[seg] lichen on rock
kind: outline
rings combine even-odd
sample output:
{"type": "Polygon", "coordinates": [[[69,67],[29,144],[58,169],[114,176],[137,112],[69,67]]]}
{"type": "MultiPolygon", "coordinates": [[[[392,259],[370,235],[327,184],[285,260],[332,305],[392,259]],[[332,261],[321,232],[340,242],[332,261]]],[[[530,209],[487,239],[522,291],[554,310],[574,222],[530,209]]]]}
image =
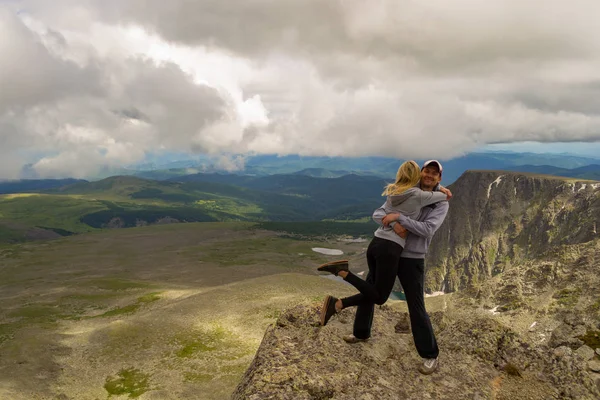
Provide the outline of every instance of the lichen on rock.
{"type": "Polygon", "coordinates": [[[324,327],[319,327],[319,308],[316,304],[312,306],[298,306],[284,312],[273,326],[269,327],[253,361],[234,393],[231,399],[414,399],[418,398],[443,399],[545,399],[572,398],[593,399],[600,395],[587,364],[582,362],[572,352],[558,356],[546,345],[532,343],[491,316],[474,310],[453,310],[432,313],[431,318],[441,351],[439,370],[429,377],[421,375],[417,368],[421,361],[414,347],[412,336],[405,326],[406,314],[391,306],[376,307],[372,336],[368,341],[355,344],[345,343],[341,337],[352,332],[353,310],[345,310],[338,314],[324,327]]]}

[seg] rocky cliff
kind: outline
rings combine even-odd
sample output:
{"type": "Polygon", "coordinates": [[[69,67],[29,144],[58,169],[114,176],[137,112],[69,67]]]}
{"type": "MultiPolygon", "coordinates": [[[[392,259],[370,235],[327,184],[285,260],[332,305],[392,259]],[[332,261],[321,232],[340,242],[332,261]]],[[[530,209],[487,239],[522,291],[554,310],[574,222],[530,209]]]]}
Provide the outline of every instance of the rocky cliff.
{"type": "Polygon", "coordinates": [[[416,369],[420,361],[413,345],[406,314],[389,306],[376,307],[373,337],[365,343],[347,344],[340,337],[352,330],[353,310],[346,310],[334,317],[326,327],[319,327],[318,307],[299,306],[285,312],[272,327],[268,329],[252,364],[232,396],[232,400],[284,399],[299,400],[334,399],[340,400],[369,399],[375,400],[396,399],[471,399],[475,400],[494,399],[498,400],[597,399],[600,395],[600,375],[592,371],[600,366],[591,349],[573,351],[564,345],[554,348],[535,344],[531,334],[520,333],[485,313],[452,306],[443,311],[432,313],[431,317],[440,347],[440,369],[431,376],[422,376],[416,369]]]}
{"type": "Polygon", "coordinates": [[[467,171],[450,187],[454,195],[447,218],[434,237],[427,260],[428,271],[426,287],[428,291],[439,291],[452,292],[484,281],[505,271],[508,266],[521,264],[536,260],[546,260],[560,267],[561,261],[556,254],[566,250],[567,246],[587,243],[600,237],[600,182],[580,181],[548,176],[494,171],[467,171]]]}
{"type": "Polygon", "coordinates": [[[600,248],[600,184],[534,175],[487,171],[466,172],[451,188],[455,196],[445,223],[436,234],[427,262],[427,290],[456,293],[428,299],[443,302],[442,310],[430,313],[441,351],[439,372],[424,377],[416,370],[420,360],[414,348],[402,301],[376,308],[373,337],[368,342],[351,345],[344,342],[341,336],[352,332],[353,310],[343,310],[325,327],[319,327],[319,304],[288,309],[267,332],[253,362],[233,395],[233,399],[511,399],[600,399],[600,248]]]}

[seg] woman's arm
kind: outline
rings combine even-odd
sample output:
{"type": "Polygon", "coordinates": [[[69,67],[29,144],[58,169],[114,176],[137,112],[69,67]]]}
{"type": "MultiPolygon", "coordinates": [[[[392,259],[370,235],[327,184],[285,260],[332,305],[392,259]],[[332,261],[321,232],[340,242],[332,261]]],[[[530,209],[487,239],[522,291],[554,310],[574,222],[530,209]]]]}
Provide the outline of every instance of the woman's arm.
{"type": "Polygon", "coordinates": [[[432,192],[420,190],[416,194],[420,201],[421,207],[422,207],[442,201],[448,200],[448,195],[442,192],[432,192]]]}
{"type": "Polygon", "coordinates": [[[411,188],[399,195],[390,195],[388,198],[392,207],[398,207],[408,200],[413,205],[421,208],[428,205],[436,203],[440,201],[449,200],[452,196],[451,192],[446,188],[440,186],[439,191],[424,191],[417,187],[411,188]]]}
{"type": "Polygon", "coordinates": [[[372,215],[372,219],[379,225],[383,225],[382,219],[386,216],[386,212],[384,208],[385,204],[381,206],[381,207],[376,209],[373,213],[372,215]]]}

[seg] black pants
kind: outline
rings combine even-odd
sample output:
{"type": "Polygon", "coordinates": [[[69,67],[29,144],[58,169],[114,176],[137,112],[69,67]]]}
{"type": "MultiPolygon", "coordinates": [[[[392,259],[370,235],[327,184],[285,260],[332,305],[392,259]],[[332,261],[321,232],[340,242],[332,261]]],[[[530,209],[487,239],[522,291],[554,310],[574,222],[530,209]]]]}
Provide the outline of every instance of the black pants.
{"type": "Polygon", "coordinates": [[[353,273],[349,273],[345,280],[357,288],[361,293],[342,299],[344,308],[352,306],[367,306],[371,304],[376,304],[381,305],[386,302],[393,288],[401,254],[403,250],[402,246],[392,241],[375,237],[370,243],[367,250],[367,260],[369,271],[365,281],[353,273]]]}
{"type": "MultiPolygon", "coordinates": [[[[397,267],[395,270],[402,286],[405,294],[410,316],[413,338],[417,351],[422,358],[437,358],[439,351],[437,343],[429,317],[426,311],[424,299],[424,259],[412,259],[399,257],[397,267]]],[[[365,339],[370,338],[375,302],[358,304],[354,324],[353,334],[358,338],[365,339]]],[[[373,282],[370,269],[366,282],[373,282]]],[[[394,278],[391,279],[393,285],[394,278]]]]}

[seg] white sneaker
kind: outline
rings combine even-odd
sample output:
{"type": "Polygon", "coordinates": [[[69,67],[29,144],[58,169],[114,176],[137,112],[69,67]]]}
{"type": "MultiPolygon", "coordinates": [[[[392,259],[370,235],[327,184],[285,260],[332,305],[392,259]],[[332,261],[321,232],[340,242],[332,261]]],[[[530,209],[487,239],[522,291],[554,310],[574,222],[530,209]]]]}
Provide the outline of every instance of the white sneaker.
{"type": "Polygon", "coordinates": [[[438,358],[433,358],[427,359],[428,358],[424,359],[423,364],[419,367],[419,371],[423,374],[427,375],[431,374],[437,370],[439,365],[439,363],[438,358]]]}

